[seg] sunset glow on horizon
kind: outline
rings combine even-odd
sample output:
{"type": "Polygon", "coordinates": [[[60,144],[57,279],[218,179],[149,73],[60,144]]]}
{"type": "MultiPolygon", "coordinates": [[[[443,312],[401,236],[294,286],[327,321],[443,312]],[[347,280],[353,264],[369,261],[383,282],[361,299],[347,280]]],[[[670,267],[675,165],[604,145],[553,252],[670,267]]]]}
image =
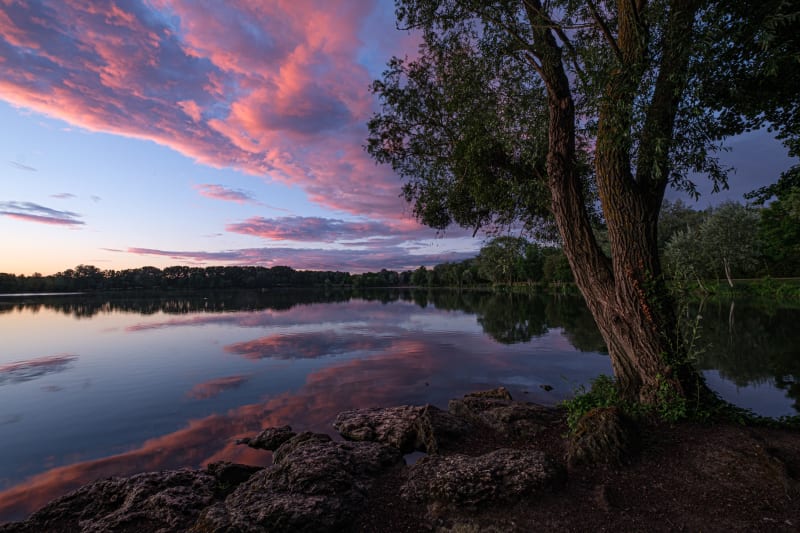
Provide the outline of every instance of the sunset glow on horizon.
{"type": "MultiPolygon", "coordinates": [[[[376,165],[364,151],[367,121],[377,107],[368,85],[381,74],[390,56],[414,55],[420,38],[395,28],[394,3],[387,0],[242,0],[202,3],[185,0],[133,0],[119,3],[76,0],[25,2],[10,0],[0,4],[0,119],[3,124],[0,152],[0,272],[52,274],[85,263],[108,269],[176,265],[287,265],[297,269],[360,271],[387,269],[402,270],[475,256],[483,240],[455,227],[441,235],[416,223],[400,194],[401,180],[388,167],[376,165]]],[[[742,193],[775,179],[791,163],[781,146],[763,135],[734,147],[731,163],[738,167],[729,196],[739,201],[742,193]]]]}

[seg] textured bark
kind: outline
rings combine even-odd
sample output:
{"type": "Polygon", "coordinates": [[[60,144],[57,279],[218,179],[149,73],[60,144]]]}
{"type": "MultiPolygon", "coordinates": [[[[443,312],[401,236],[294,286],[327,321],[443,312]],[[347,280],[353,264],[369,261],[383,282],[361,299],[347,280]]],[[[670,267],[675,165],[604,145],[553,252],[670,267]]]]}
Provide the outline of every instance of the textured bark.
{"type": "Polygon", "coordinates": [[[656,238],[658,213],[667,182],[668,142],[672,137],[679,96],[684,86],[688,52],[678,42],[685,42],[697,9],[695,0],[675,0],[670,9],[670,18],[661,67],[646,119],[648,131],[638,147],[639,165],[636,177],[631,169],[633,105],[647,62],[647,29],[642,22],[641,11],[647,7],[644,1],[621,0],[618,4],[619,26],[616,44],[619,64],[608,81],[600,108],[595,160],[596,179],[611,244],[611,259],[606,257],[595,240],[586,211],[580,180],[575,167],[575,117],[574,104],[560,49],[552,32],[543,21],[548,20],[539,1],[525,2],[532,24],[536,55],[541,62],[538,71],[547,86],[550,123],[547,165],[552,199],[552,208],[575,279],[607,344],[618,384],[626,397],[649,403],[658,402],[657,392],[663,382],[671,383],[675,394],[686,396],[707,392],[699,375],[693,370],[677,340],[676,322],[670,299],[661,275],[656,238]]]}

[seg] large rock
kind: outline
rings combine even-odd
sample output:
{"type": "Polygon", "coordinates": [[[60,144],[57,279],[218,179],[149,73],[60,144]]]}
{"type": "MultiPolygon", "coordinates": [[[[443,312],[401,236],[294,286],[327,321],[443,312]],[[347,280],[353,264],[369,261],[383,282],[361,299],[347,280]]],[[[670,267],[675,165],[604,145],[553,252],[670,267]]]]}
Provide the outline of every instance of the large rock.
{"type": "Polygon", "coordinates": [[[247,480],[256,472],[262,469],[262,467],[253,466],[234,463],[223,461],[208,464],[207,472],[215,477],[217,481],[215,488],[215,492],[221,495],[226,496],[236,488],[240,484],[247,480]]]}
{"type": "Polygon", "coordinates": [[[455,416],[474,423],[487,426],[504,436],[509,437],[528,439],[534,437],[558,421],[562,415],[555,409],[530,403],[518,402],[513,401],[510,394],[504,387],[492,390],[468,394],[463,398],[451,400],[448,406],[448,411],[455,416]]]}
{"type": "Polygon", "coordinates": [[[218,478],[206,471],[179,470],[139,474],[128,478],[113,478],[96,481],[53,501],[32,515],[25,522],[0,526],[2,532],[101,533],[112,531],[132,532],[136,531],[167,532],[186,530],[193,525],[201,511],[220,497],[218,478]]]}
{"type": "Polygon", "coordinates": [[[307,431],[296,435],[279,446],[273,453],[273,463],[278,464],[284,461],[287,456],[292,454],[297,449],[310,444],[326,444],[332,441],[331,437],[328,434],[314,433],[307,431]]]}
{"type": "Polygon", "coordinates": [[[466,420],[455,416],[447,411],[443,411],[433,406],[427,405],[415,423],[416,436],[416,450],[434,454],[441,453],[451,448],[475,429],[473,424],[466,420]]]}
{"type": "Polygon", "coordinates": [[[397,406],[399,407],[379,408],[353,409],[344,411],[338,414],[333,426],[345,439],[356,441],[380,442],[397,448],[406,453],[414,451],[416,444],[416,422],[424,408],[420,406],[397,406]]]}
{"type": "Polygon", "coordinates": [[[454,416],[431,405],[425,406],[405,406],[384,408],[355,409],[342,412],[337,416],[334,427],[345,439],[356,441],[367,441],[383,443],[397,448],[404,453],[419,451],[430,453],[438,453],[469,433],[473,428],[468,421],[454,416]]]}
{"type": "Polygon", "coordinates": [[[572,467],[582,464],[602,464],[617,465],[625,463],[636,448],[638,437],[634,426],[617,407],[598,407],[589,411],[580,418],[574,430],[570,436],[568,444],[568,464],[572,467]]]}
{"type": "Polygon", "coordinates": [[[415,501],[423,502],[440,507],[478,507],[484,504],[514,501],[522,497],[528,497],[551,489],[562,480],[562,468],[539,450],[520,450],[503,448],[480,456],[470,456],[458,454],[446,456],[427,456],[410,468],[408,478],[401,490],[402,497],[415,501]]]}
{"type": "Polygon", "coordinates": [[[201,532],[223,531],[252,532],[290,531],[297,532],[335,531],[346,529],[366,501],[367,493],[376,477],[404,463],[399,449],[371,442],[343,443],[332,442],[327,435],[302,433],[285,442],[274,452],[274,465],[255,474],[222,502],[212,505],[202,513],[192,531],[201,532]]]}

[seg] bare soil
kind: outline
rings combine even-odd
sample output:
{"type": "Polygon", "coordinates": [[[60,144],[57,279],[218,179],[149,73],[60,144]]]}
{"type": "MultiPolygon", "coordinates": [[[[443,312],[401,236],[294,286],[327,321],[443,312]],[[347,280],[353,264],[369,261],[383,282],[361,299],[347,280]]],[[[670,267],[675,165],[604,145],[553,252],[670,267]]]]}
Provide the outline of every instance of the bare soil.
{"type": "MultiPolygon", "coordinates": [[[[642,427],[640,451],[624,465],[612,466],[604,465],[584,466],[568,470],[563,485],[546,494],[510,504],[481,509],[433,509],[404,501],[398,494],[405,476],[402,467],[381,479],[373,489],[369,502],[355,526],[356,531],[378,532],[423,531],[459,532],[602,531],[800,531],[800,431],[722,424],[706,426],[690,423],[642,427]]],[[[565,461],[567,427],[562,423],[547,430],[536,442],[502,441],[490,433],[473,435],[458,452],[477,455],[501,447],[535,447],[565,461]]]]}

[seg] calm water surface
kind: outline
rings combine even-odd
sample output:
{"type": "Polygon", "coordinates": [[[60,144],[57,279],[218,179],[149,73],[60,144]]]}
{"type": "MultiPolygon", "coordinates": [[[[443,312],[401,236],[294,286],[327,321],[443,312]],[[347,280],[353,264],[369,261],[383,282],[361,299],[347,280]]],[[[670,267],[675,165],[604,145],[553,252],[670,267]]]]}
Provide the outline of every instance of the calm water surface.
{"type": "MultiPolygon", "coordinates": [[[[429,403],[445,408],[449,399],[471,391],[504,385],[518,398],[551,405],[571,395],[576,387],[611,369],[602,341],[585,306],[579,299],[479,293],[378,291],[357,296],[300,291],[267,293],[239,293],[139,298],[94,295],[0,298],[0,522],[21,518],[53,498],[93,479],[151,470],[199,466],[219,459],[265,465],[269,454],[234,445],[235,440],[269,426],[289,424],[296,430],[331,431],[331,421],[345,408],[429,403]]],[[[702,335],[704,351],[698,364],[705,370],[711,386],[727,399],[770,416],[796,414],[800,372],[800,311],[789,309],[763,310],[738,303],[732,316],[728,305],[705,306],[702,335]]]]}

